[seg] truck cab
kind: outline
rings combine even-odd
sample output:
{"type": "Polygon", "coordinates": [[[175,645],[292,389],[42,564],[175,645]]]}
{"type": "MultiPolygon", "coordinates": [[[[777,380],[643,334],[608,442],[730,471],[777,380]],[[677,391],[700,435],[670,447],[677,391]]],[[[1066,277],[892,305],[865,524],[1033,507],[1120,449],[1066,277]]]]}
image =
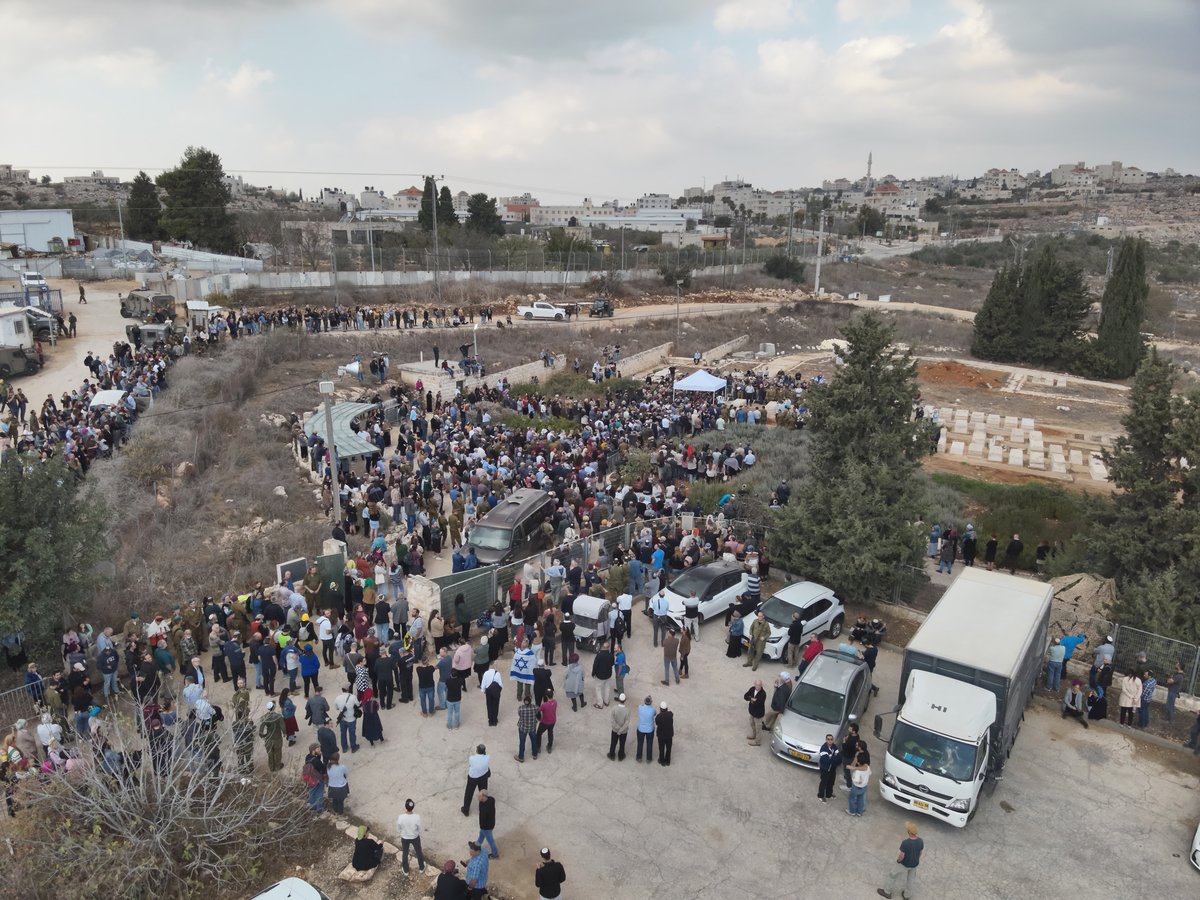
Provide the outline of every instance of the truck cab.
{"type": "MultiPolygon", "coordinates": [[[[989,771],[991,729],[995,725],[997,706],[993,692],[926,671],[911,671],[906,688],[904,704],[898,714],[884,757],[880,794],[892,803],[938,818],[956,827],[964,827],[977,811],[979,795],[989,771]]],[[[882,716],[874,722],[877,736],[882,729],[882,716]]]]}
{"type": "Polygon", "coordinates": [[[176,301],[174,296],[135,288],[120,300],[120,310],[122,317],[131,318],[160,323],[176,318],[176,301]]]}

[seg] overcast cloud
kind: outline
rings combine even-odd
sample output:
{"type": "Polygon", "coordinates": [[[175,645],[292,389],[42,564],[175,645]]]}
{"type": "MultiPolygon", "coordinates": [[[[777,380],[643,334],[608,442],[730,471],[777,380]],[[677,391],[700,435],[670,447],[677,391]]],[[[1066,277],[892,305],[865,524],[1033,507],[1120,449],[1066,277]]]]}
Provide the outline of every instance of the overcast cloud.
{"type": "Polygon", "coordinates": [[[1,160],[57,177],[99,167],[124,177],[173,165],[189,143],[207,146],[252,183],[314,190],[327,185],[357,191],[368,184],[394,192],[423,172],[448,175],[451,187],[505,194],[528,190],[548,201],[633,197],[741,176],[769,189],[815,185],[825,178],[860,176],[872,151],[877,175],[976,174],[992,166],[1043,169],[1080,159],[1200,173],[1200,127],[1195,111],[1200,88],[1200,4],[1192,0],[692,0],[611,0],[599,5],[530,0],[501,4],[484,0],[162,0],[152,5],[124,0],[74,7],[10,0],[6,17],[32,39],[8,42],[9,118],[1,160]]]}

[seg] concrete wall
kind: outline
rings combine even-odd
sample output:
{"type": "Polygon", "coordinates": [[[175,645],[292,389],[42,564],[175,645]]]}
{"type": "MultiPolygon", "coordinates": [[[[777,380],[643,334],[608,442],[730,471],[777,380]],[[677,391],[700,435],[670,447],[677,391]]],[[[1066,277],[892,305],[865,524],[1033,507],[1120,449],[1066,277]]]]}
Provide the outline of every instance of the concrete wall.
{"type": "Polygon", "coordinates": [[[636,377],[646,372],[660,367],[670,355],[674,343],[668,342],[621,359],[619,369],[623,377],[636,377]]]}
{"type": "Polygon", "coordinates": [[[727,355],[740,349],[750,342],[750,338],[747,334],[713,347],[704,353],[704,360],[715,360],[720,359],[727,355]]]}
{"type": "MultiPolygon", "coordinates": [[[[186,296],[179,299],[203,300],[213,293],[254,287],[272,290],[289,290],[333,287],[334,274],[330,272],[273,272],[251,271],[254,263],[261,269],[261,261],[230,258],[245,264],[246,272],[235,272],[189,280],[186,284],[186,296]]],[[[442,271],[439,276],[442,283],[483,283],[512,285],[515,292],[521,290],[521,286],[562,286],[565,275],[567,284],[588,285],[596,273],[581,270],[564,273],[556,271],[474,271],[442,271]]],[[[336,272],[338,286],[355,287],[407,286],[433,283],[433,272],[425,270],[402,272],[336,272]]],[[[621,279],[630,281],[661,279],[655,269],[627,269],[619,272],[621,279]]],[[[695,276],[736,275],[744,269],[741,265],[730,265],[725,268],[714,266],[693,270],[695,276]]]]}

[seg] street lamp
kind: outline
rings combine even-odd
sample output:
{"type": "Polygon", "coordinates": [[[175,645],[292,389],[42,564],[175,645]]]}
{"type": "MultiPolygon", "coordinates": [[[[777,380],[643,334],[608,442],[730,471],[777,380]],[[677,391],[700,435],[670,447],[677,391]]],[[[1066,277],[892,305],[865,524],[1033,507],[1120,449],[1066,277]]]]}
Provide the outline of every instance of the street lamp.
{"type": "Polygon", "coordinates": [[[337,475],[338,471],[338,466],[334,436],[332,410],[332,397],[335,387],[334,381],[319,381],[319,391],[323,398],[325,418],[326,443],[329,451],[331,478],[331,491],[335,524],[340,524],[342,519],[340,503],[340,492],[337,475]]]}
{"type": "Polygon", "coordinates": [[[682,284],[684,283],[682,279],[677,279],[675,283],[677,293],[676,314],[675,354],[678,355],[678,346],[680,339],[680,293],[682,284]]]}

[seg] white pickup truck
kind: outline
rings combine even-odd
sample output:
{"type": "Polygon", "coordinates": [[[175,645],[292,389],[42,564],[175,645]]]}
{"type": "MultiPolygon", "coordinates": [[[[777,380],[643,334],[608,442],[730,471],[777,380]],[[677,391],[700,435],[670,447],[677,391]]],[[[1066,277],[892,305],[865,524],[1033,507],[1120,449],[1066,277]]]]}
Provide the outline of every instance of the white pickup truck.
{"type": "Polygon", "coordinates": [[[537,301],[530,305],[524,306],[518,306],[517,311],[520,316],[525,319],[548,319],[558,321],[564,321],[568,315],[566,309],[544,301],[537,301]]]}

